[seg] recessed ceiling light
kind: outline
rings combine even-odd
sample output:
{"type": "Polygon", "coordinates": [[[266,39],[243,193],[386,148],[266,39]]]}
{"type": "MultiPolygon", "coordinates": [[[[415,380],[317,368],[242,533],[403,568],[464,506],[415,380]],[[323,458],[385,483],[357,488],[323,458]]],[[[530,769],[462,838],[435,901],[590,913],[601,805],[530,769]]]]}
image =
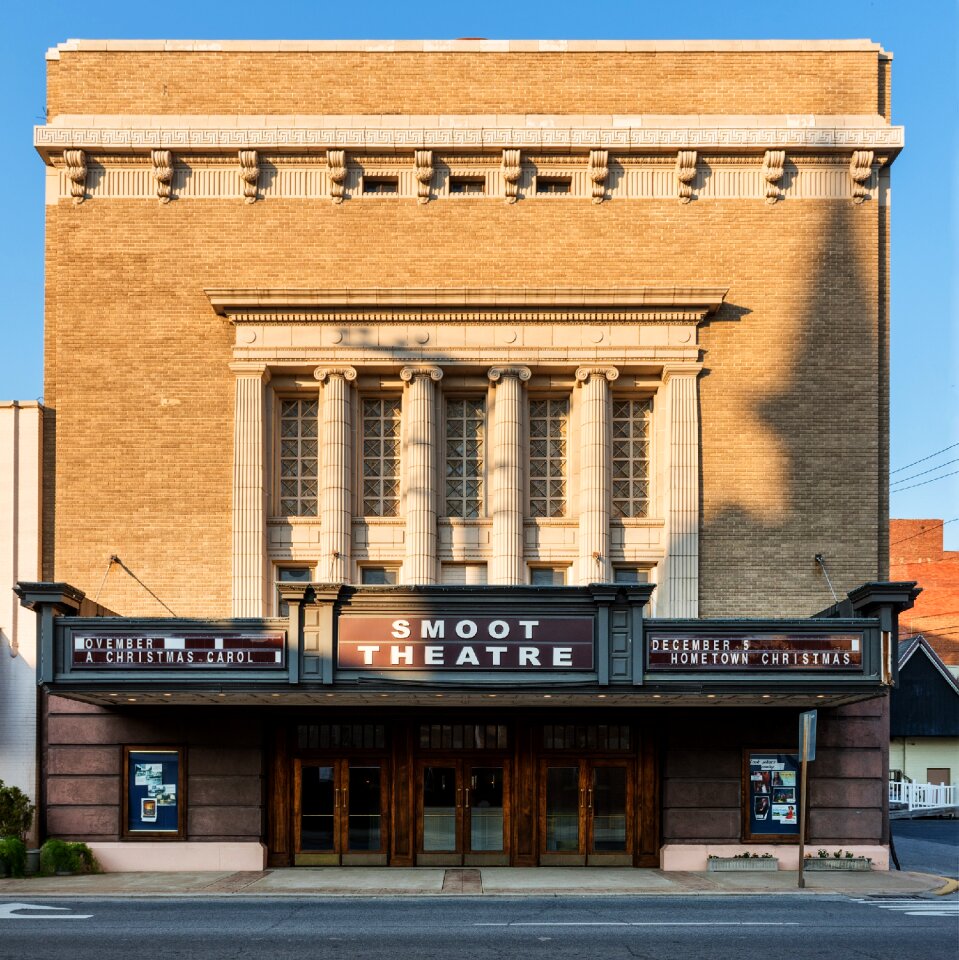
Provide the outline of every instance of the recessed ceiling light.
{"type": "Polygon", "coordinates": [[[768,699],[771,698],[771,695],[767,694],[762,695],[763,700],[764,699],[768,699]]]}
{"type": "Polygon", "coordinates": [[[661,695],[659,694],[653,694],[653,698],[657,699],[661,698],[661,695]]]}
{"type": "Polygon", "coordinates": [[[818,696],[817,694],[817,699],[821,699],[825,698],[825,695],[823,694],[819,694],[818,696]]]}
{"type": "Polygon", "coordinates": [[[496,698],[497,694],[493,693],[491,693],[486,695],[490,698],[496,698]]]}
{"type": "Polygon", "coordinates": [[[110,693],[109,696],[112,697],[116,697],[119,695],[116,693],[110,693]]]}
{"type": "Polygon", "coordinates": [[[599,699],[605,699],[607,695],[605,694],[598,694],[597,697],[599,699]]]}
{"type": "Polygon", "coordinates": [[[220,693],[219,692],[218,697],[223,698],[227,697],[225,693],[220,693]]]}
{"type": "Polygon", "coordinates": [[[167,698],[172,697],[172,694],[170,693],[164,693],[163,696],[167,698]]]}
{"type": "Polygon", "coordinates": [[[548,694],[546,694],[542,696],[545,699],[550,699],[552,695],[548,694]]]}
{"type": "Polygon", "coordinates": [[[130,697],[127,698],[128,702],[136,702],[136,698],[130,697]]]}
{"type": "Polygon", "coordinates": [[[444,694],[440,693],[436,693],[435,696],[437,698],[443,698],[444,694]]]}
{"type": "Polygon", "coordinates": [[[716,695],[714,694],[707,694],[707,698],[710,699],[715,699],[716,695]]]}
{"type": "Polygon", "coordinates": [[[280,697],[282,695],[278,693],[273,693],[272,692],[271,697],[276,698],[280,697]]]}
{"type": "Polygon", "coordinates": [[[381,698],[385,698],[389,697],[389,694],[387,693],[381,693],[380,696],[381,698]]]}

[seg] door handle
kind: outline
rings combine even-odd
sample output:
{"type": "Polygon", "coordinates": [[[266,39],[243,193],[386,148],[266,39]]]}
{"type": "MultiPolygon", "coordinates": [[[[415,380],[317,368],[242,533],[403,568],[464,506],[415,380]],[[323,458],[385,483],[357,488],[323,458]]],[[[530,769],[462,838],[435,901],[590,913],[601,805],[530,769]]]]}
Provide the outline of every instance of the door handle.
{"type": "Polygon", "coordinates": [[[592,796],[593,792],[591,788],[586,790],[587,799],[586,804],[587,802],[587,809],[592,810],[592,796]]]}
{"type": "Polygon", "coordinates": [[[457,801],[456,799],[457,806],[462,806],[462,796],[463,792],[462,788],[457,787],[456,793],[457,801]]]}
{"type": "Polygon", "coordinates": [[[465,802],[465,807],[469,808],[470,804],[470,788],[465,788],[464,794],[465,802]]]}
{"type": "Polygon", "coordinates": [[[334,795],[334,810],[340,809],[340,788],[335,788],[334,795]]]}

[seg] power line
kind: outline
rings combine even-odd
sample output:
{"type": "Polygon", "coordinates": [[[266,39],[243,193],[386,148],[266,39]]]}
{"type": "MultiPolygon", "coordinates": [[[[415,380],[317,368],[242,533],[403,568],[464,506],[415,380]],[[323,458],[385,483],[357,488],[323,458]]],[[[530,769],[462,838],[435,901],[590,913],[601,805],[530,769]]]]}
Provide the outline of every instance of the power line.
{"type": "Polygon", "coordinates": [[[926,461],[942,453],[959,446],[959,442],[952,444],[925,457],[891,471],[891,475],[897,473],[910,467],[926,461]]]}
{"type": "MultiPolygon", "coordinates": [[[[918,532],[907,537],[902,538],[889,544],[890,547],[923,535],[938,528],[935,526],[922,529],[918,532]]],[[[942,521],[939,525],[938,529],[949,523],[955,522],[959,517],[942,521]]]]}
{"type": "Polygon", "coordinates": [[[959,469],[928,480],[892,491],[893,494],[901,492],[931,483],[954,475],[959,474],[959,469]]]}
{"type": "Polygon", "coordinates": [[[934,467],[909,476],[896,481],[892,481],[892,485],[900,484],[943,468],[945,466],[959,462],[959,458],[955,458],[944,462],[934,467]]]}

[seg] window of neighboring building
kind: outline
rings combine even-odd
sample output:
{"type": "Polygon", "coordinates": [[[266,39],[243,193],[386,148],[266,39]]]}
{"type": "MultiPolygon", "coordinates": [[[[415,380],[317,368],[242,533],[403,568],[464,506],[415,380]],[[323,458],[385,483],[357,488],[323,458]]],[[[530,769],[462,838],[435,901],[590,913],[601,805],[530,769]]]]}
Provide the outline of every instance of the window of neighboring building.
{"type": "Polygon", "coordinates": [[[441,570],[441,583],[451,585],[481,585],[487,583],[487,565],[483,563],[443,563],[441,570]]]}
{"type": "Polygon", "coordinates": [[[570,194],[572,186],[571,178],[567,177],[547,177],[537,176],[535,189],[537,194],[570,194]]]}
{"type": "Polygon", "coordinates": [[[394,585],[398,583],[398,567],[365,565],[360,568],[360,575],[361,583],[367,585],[394,585]]]}
{"type": "Polygon", "coordinates": [[[530,517],[563,517],[566,513],[567,435],[569,403],[567,398],[551,399],[531,399],[529,403],[529,435],[530,517]]]}
{"type": "Polygon", "coordinates": [[[364,176],[362,183],[362,192],[365,194],[390,194],[394,195],[398,194],[398,178],[394,177],[368,177],[364,176]]]}
{"type": "Polygon", "coordinates": [[[317,452],[318,400],[282,399],[280,403],[279,479],[280,487],[279,509],[281,514],[289,516],[317,516],[317,452]]]}
{"type": "Polygon", "coordinates": [[[635,567],[620,566],[613,569],[613,582],[618,583],[628,584],[637,583],[649,583],[649,570],[645,568],[635,567]]]}
{"type": "Polygon", "coordinates": [[[614,399],[612,406],[612,516],[620,518],[644,517],[648,515],[649,505],[649,445],[651,400],[614,399]]]}
{"type": "Polygon", "coordinates": [[[362,487],[361,513],[365,516],[394,517],[398,515],[400,486],[400,460],[401,400],[396,397],[362,399],[362,455],[361,459],[362,487]]]}
{"type": "Polygon", "coordinates": [[[555,586],[564,585],[566,581],[566,569],[563,567],[550,567],[540,566],[530,568],[530,583],[534,585],[555,586]]]}
{"type": "MultiPolygon", "coordinates": [[[[310,583],[313,577],[312,568],[307,566],[277,566],[275,573],[275,581],[282,582],[310,583]]],[[[275,603],[278,617],[289,617],[289,607],[287,603],[282,601],[277,591],[275,603]]]]}
{"type": "Polygon", "coordinates": [[[473,519],[479,517],[483,506],[483,482],[485,451],[485,400],[481,398],[458,399],[449,397],[446,402],[446,434],[445,453],[446,461],[445,512],[447,516],[473,519]]]}
{"type": "Polygon", "coordinates": [[[485,180],[482,178],[464,177],[450,177],[448,185],[449,194],[466,195],[481,195],[485,193],[485,180]]]}

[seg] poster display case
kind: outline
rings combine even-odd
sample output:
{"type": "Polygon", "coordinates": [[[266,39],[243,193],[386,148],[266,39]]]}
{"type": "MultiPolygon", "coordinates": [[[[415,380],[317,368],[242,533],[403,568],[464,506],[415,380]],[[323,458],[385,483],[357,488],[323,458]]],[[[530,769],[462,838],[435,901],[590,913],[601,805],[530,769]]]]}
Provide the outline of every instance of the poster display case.
{"type": "Polygon", "coordinates": [[[184,834],[184,812],[185,808],[183,764],[183,752],[181,748],[169,747],[137,748],[127,746],[124,751],[123,835],[128,838],[157,838],[180,839],[184,834]]]}
{"type": "Polygon", "coordinates": [[[746,750],[743,757],[744,798],[745,806],[743,819],[745,841],[798,842],[800,829],[800,759],[797,753],[772,750],[746,750]]]}

